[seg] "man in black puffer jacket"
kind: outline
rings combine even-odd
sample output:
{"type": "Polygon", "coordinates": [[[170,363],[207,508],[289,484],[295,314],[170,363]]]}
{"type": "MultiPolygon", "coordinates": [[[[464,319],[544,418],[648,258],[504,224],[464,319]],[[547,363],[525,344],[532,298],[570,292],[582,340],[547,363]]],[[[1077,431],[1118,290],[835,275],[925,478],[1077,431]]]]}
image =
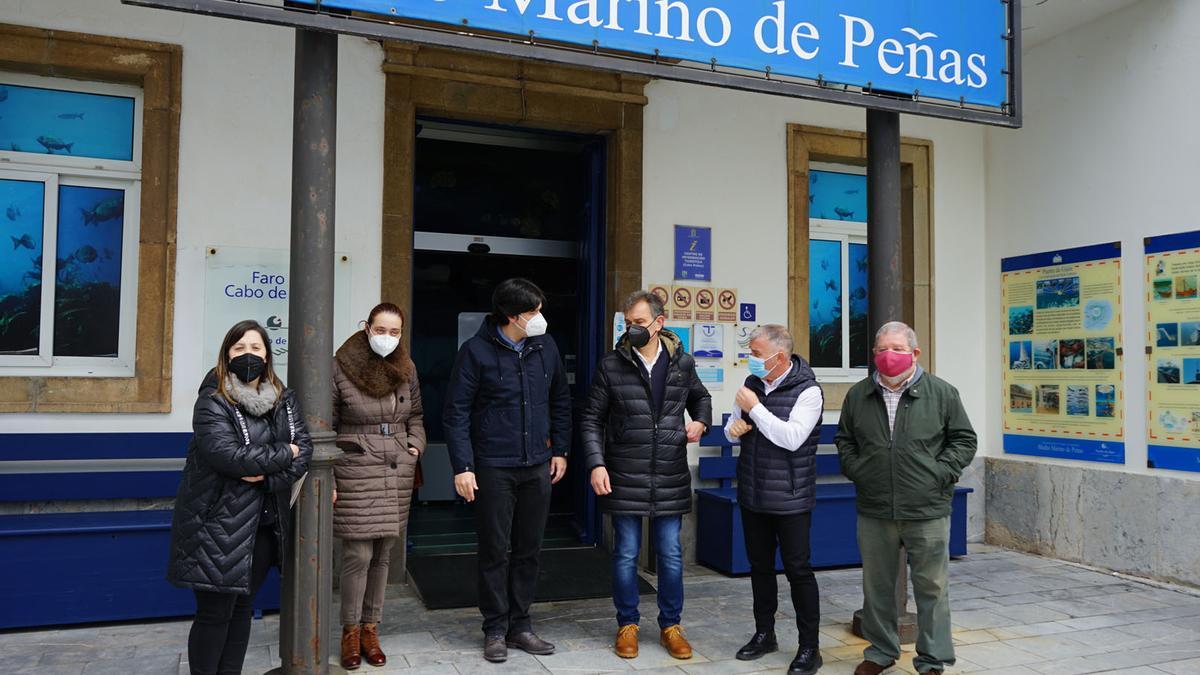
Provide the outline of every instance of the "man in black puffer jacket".
{"type": "Polygon", "coordinates": [[[750,375],[736,395],[736,406],[724,430],[729,440],[741,439],[737,473],[738,493],[746,549],[751,568],[755,635],[737,654],[738,660],[753,660],[778,649],[774,626],[778,601],[775,563],[777,543],[789,582],[799,634],[799,649],[787,672],[812,675],[822,666],[818,640],[819,614],[818,586],[811,567],[809,535],[812,511],[815,505],[816,456],[823,405],[822,391],[809,365],[793,352],[793,340],[785,326],[770,324],[757,327],[750,335],[750,375]]]}
{"type": "Polygon", "coordinates": [[[691,650],[679,627],[683,602],[682,553],[679,536],[683,514],[690,511],[692,500],[687,443],[696,442],[711,423],[711,396],[699,380],[692,357],[684,352],[678,337],[666,329],[663,302],[654,294],[640,291],[631,295],[623,307],[629,330],[599,364],[580,426],[585,461],[602,509],[611,515],[614,533],[613,594],[619,628],[615,648],[619,657],[637,657],[638,601],[637,559],[639,554],[642,516],[650,519],[658,560],[658,593],[660,640],[674,658],[690,658],[691,650]],[[693,421],[685,424],[685,410],[693,421]]]}

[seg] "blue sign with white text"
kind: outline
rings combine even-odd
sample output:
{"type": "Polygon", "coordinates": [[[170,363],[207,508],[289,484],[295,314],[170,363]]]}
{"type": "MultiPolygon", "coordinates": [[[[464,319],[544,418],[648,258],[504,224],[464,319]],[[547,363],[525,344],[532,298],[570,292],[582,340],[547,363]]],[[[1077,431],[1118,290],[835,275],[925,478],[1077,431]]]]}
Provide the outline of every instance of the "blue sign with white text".
{"type": "Polygon", "coordinates": [[[998,107],[1008,101],[1008,3],[997,0],[664,0],[321,0],[320,6],[369,12],[393,18],[420,20],[568,44],[685,61],[854,86],[961,103],[998,107]]]}
{"type": "Polygon", "coordinates": [[[693,281],[711,281],[711,228],[675,225],[675,279],[693,281]]]}

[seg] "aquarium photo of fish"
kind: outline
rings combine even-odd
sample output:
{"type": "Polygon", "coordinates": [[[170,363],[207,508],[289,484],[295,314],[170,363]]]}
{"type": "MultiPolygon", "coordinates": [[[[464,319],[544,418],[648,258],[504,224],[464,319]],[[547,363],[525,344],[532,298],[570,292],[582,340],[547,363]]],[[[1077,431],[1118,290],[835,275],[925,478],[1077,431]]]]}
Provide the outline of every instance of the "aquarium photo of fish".
{"type": "Polygon", "coordinates": [[[810,362],[813,367],[843,367],[842,352],[842,301],[841,286],[842,268],[841,241],[813,239],[809,241],[810,259],[809,295],[812,300],[809,318],[810,328],[810,362]]]}
{"type": "Polygon", "coordinates": [[[42,182],[0,179],[0,204],[6,204],[6,218],[0,221],[0,229],[7,233],[6,245],[0,245],[0,355],[37,355],[39,351],[42,299],[42,258],[45,187],[42,182]]]}
{"type": "Polygon", "coordinates": [[[867,209],[866,196],[866,175],[858,174],[816,170],[810,172],[809,199],[809,209],[810,217],[852,222],[866,222],[867,209]]]}
{"type": "Polygon", "coordinates": [[[0,88],[7,93],[7,100],[2,103],[3,118],[0,122],[0,147],[10,151],[50,155],[126,161],[133,160],[135,98],[73,91],[5,82],[0,74],[0,88]]]}
{"type": "Polygon", "coordinates": [[[124,192],[117,189],[74,186],[62,186],[59,191],[59,212],[55,285],[55,356],[111,357],[118,353],[121,265],[124,216],[124,192]]]}

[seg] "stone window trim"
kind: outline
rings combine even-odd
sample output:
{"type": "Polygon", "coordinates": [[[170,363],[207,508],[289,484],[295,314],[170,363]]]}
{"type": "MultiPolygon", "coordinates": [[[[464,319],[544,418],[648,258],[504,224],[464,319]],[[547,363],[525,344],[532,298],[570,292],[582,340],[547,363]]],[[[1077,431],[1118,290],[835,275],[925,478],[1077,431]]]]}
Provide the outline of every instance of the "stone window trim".
{"type": "Polygon", "coordinates": [[[616,307],[627,294],[642,287],[643,115],[647,78],[599,70],[587,69],[397,42],[385,42],[382,68],[386,77],[386,93],[383,183],[381,297],[394,301],[411,314],[413,247],[413,186],[417,118],[426,116],[440,119],[589,134],[606,139],[606,236],[605,269],[606,307],[616,307]]]}
{"type": "MultiPolygon", "coordinates": [[[[788,192],[788,320],[798,352],[807,358],[809,339],[809,222],[808,195],[810,162],[866,166],[866,133],[798,124],[789,124],[787,130],[788,192]]],[[[902,251],[904,312],[901,319],[913,327],[920,337],[923,364],[932,371],[935,367],[933,240],[933,142],[928,140],[903,137],[901,141],[902,229],[902,251]]],[[[851,383],[828,383],[824,387],[826,410],[839,410],[851,383]]]]}
{"type": "Polygon", "coordinates": [[[168,413],[171,409],[172,357],[179,139],[181,98],[182,47],[177,45],[5,24],[0,24],[0,70],[61,78],[135,85],[143,89],[142,176],[138,248],[137,325],[134,377],[0,376],[0,413],[168,413]]]}

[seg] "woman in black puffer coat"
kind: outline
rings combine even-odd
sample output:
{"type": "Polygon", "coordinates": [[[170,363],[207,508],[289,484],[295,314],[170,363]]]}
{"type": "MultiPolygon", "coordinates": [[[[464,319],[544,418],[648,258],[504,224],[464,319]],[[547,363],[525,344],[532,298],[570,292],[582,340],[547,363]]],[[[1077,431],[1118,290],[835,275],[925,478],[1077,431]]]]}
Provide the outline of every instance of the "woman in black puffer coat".
{"type": "Polygon", "coordinates": [[[194,408],[192,438],[175,506],[167,577],[174,585],[194,589],[198,609],[189,635],[188,658],[192,675],[240,673],[249,638],[254,597],[272,565],[283,568],[286,537],[290,534],[290,494],[293,483],[305,475],[313,446],[293,392],[284,388],[274,372],[267,331],[255,321],[242,321],[231,328],[222,343],[216,368],[206,376],[194,408]]]}

